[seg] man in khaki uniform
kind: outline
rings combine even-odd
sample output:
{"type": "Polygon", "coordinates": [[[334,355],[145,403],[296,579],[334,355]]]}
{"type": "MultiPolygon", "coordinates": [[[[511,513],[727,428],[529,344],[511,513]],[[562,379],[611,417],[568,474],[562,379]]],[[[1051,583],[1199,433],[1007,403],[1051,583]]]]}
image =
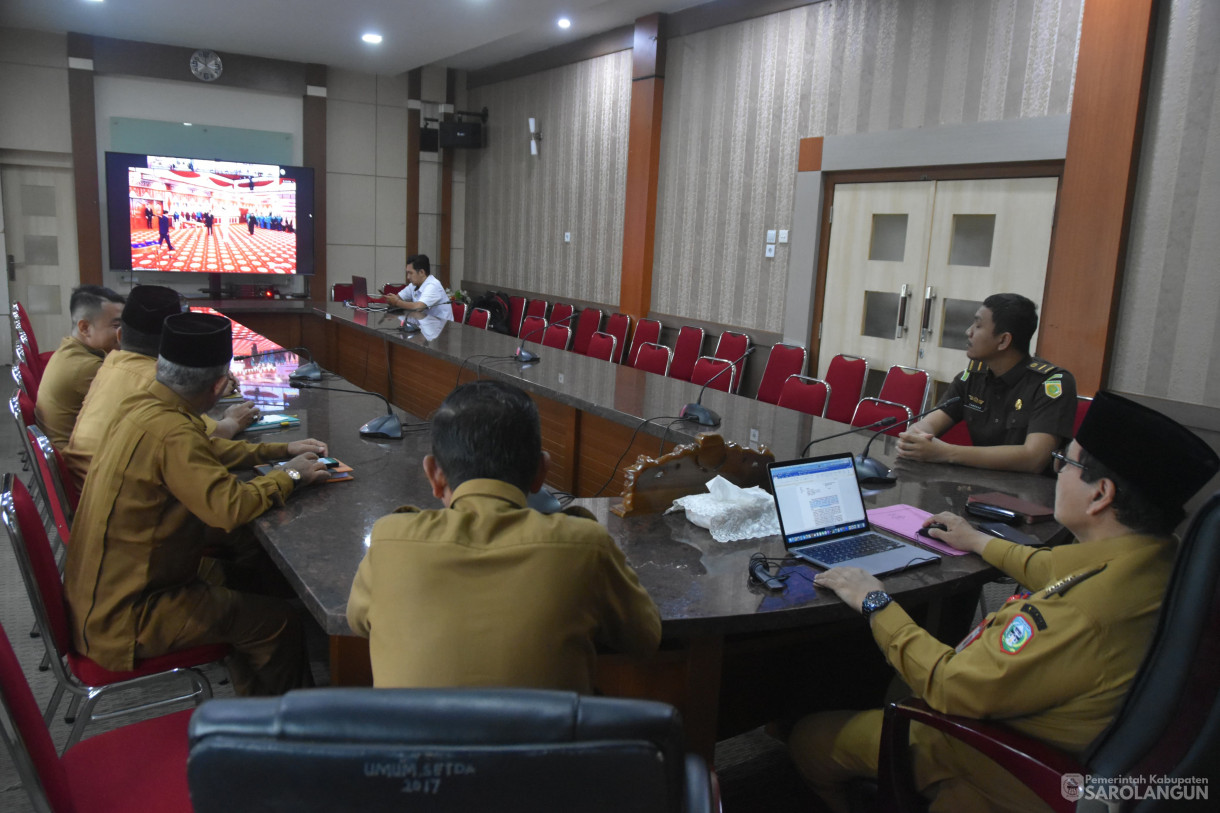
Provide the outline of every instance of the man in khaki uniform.
{"type": "MultiPolygon", "coordinates": [[[[885,592],[882,582],[857,568],[834,568],[816,576],[814,581],[869,617],[874,639],[911,690],[939,712],[998,721],[1078,757],[1111,721],[1143,659],[1155,627],[1178,545],[1171,533],[1184,517],[1182,506],[1220,470],[1220,459],[1203,441],[1167,417],[1111,393],[1100,392],[1066,453],[1055,452],[1056,488],[1055,519],[1075,534],[1077,543],[1053,548],[1029,548],[987,536],[951,513],[930,517],[948,527],[930,534],[962,550],[975,552],[1027,588],[986,619],[955,647],[946,646],[922,629],[885,592]]],[[[968,746],[915,723],[911,735],[916,783],[935,811],[1044,810],[1046,806],[1004,770],[968,746]]],[[[798,722],[788,744],[799,769],[833,810],[847,810],[842,785],[852,777],[876,776],[882,711],[817,713],[798,722]]]]}
{"type": "Polygon", "coordinates": [[[369,549],[355,576],[346,614],[353,631],[369,638],[375,687],[507,686],[591,691],[597,645],[642,656],[656,650],[661,634],[659,612],[607,532],[583,508],[545,515],[526,506],[526,494],[541,488],[550,458],[541,448],[539,417],[531,398],[518,389],[496,381],[476,381],[452,391],[432,418],[433,453],[424,459],[424,471],[445,509],[432,510],[404,507],[374,524],[369,549]]]}
{"type": "Polygon", "coordinates": [[[120,319],[124,298],[108,288],[88,285],[74,289],[70,299],[70,311],[74,329],[61,343],[49,360],[38,388],[35,410],[36,424],[61,452],[66,446],[82,404],[106,354],[119,348],[120,319]]]}
{"type": "Polygon", "coordinates": [[[227,369],[231,355],[231,322],[220,316],[184,312],[164,320],[156,383],[125,398],[105,443],[94,458],[75,519],[64,578],[75,647],[108,669],[129,671],[138,660],[197,645],[229,642],[235,650],[227,663],[238,694],[276,694],[305,684],[307,676],[301,624],[289,602],[219,585],[202,556],[219,531],[229,534],[299,488],[329,476],[316,455],[326,453],[325,444],[312,439],[286,444],[232,444],[220,452],[206,436],[199,414],[212,407],[228,385],[227,369]],[[243,482],[228,469],[296,455],[270,475],[243,482]]]}
{"type": "MultiPolygon", "coordinates": [[[[164,318],[182,311],[179,294],[163,286],[143,285],[132,290],[122,311],[120,343],[121,349],[108,354],[89,389],[63,454],[64,460],[79,491],[82,487],[93,456],[101,446],[112,424],[119,415],[119,404],[131,393],[148,388],[156,379],[156,362],[164,318]]],[[[258,410],[250,401],[227,408],[224,418],[218,422],[206,415],[201,416],[208,436],[223,441],[233,437],[257,418],[258,410]]],[[[218,455],[226,454],[218,449],[218,455]]]]}

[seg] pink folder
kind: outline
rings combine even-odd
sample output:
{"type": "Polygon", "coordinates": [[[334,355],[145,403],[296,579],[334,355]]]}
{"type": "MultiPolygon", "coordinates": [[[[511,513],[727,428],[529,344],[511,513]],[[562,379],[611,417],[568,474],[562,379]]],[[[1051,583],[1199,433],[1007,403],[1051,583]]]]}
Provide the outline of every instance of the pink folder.
{"type": "Polygon", "coordinates": [[[945,555],[952,556],[961,556],[967,553],[928,537],[917,535],[925,520],[932,515],[928,512],[905,503],[867,510],[867,515],[870,522],[874,527],[884,530],[945,555]]]}

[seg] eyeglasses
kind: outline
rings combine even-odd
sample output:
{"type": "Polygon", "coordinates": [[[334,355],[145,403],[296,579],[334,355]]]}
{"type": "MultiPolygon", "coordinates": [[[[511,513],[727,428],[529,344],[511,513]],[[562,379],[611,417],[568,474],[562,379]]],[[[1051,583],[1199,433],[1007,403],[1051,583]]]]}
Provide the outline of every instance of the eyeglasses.
{"type": "Polygon", "coordinates": [[[1087,469],[1086,465],[1078,461],[1068,458],[1064,452],[1060,451],[1053,451],[1051,455],[1053,459],[1052,467],[1054,472],[1058,475],[1063,469],[1065,464],[1079,468],[1083,471],[1087,469]]]}

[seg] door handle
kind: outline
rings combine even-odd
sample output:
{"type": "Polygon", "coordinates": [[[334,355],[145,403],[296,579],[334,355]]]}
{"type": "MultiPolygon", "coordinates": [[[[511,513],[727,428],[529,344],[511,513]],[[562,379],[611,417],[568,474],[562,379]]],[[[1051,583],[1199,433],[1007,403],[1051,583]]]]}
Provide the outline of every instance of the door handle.
{"type": "Polygon", "coordinates": [[[927,286],[925,293],[921,322],[920,343],[927,342],[931,334],[930,325],[932,313],[933,302],[936,298],[936,294],[934,286],[927,286]]]}
{"type": "Polygon", "coordinates": [[[908,284],[903,284],[900,290],[898,312],[895,330],[895,339],[901,339],[907,331],[908,301],[911,294],[908,284]]]}

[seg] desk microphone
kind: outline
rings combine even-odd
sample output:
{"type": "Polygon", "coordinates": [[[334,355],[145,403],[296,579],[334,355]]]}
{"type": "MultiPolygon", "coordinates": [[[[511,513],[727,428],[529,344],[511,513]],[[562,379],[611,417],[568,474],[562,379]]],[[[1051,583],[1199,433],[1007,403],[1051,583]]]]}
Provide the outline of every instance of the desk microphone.
{"type": "Polygon", "coordinates": [[[575,309],[571,314],[554,322],[547,323],[544,318],[544,323],[542,327],[531,331],[527,334],[522,336],[520,344],[514,353],[514,357],[518,362],[525,363],[534,363],[540,361],[540,355],[524,349],[524,343],[530,337],[540,332],[545,332],[550,326],[563,324],[578,315],[575,309]]]}
{"type": "Polygon", "coordinates": [[[717,372],[706,381],[700,392],[696,402],[690,403],[683,407],[680,413],[680,418],[704,426],[712,427],[721,424],[721,417],[709,408],[701,406],[701,399],[709,384],[729,370],[735,370],[737,365],[756,350],[752,345],[739,358],[717,372]]]}
{"type": "Polygon", "coordinates": [[[859,427],[854,427],[848,430],[828,436],[812,439],[802,450],[800,457],[805,457],[810,447],[818,443],[878,428],[882,428],[890,426],[898,422],[898,419],[892,416],[888,416],[868,425],[859,427]]]}
{"type": "Polygon", "coordinates": [[[375,392],[335,388],[303,383],[299,386],[303,389],[315,389],[335,392],[370,396],[378,398],[386,405],[388,414],[373,419],[360,427],[359,434],[364,437],[401,439],[403,437],[401,420],[394,414],[391,406],[386,398],[375,392]]]}
{"type": "Polygon", "coordinates": [[[299,366],[289,377],[291,382],[297,380],[322,381],[322,373],[321,369],[314,360],[309,350],[304,347],[296,347],[281,350],[267,351],[233,357],[234,362],[290,352],[305,356],[309,359],[308,363],[299,366]]]}
{"type": "MultiPolygon", "coordinates": [[[[864,483],[893,483],[895,480],[889,467],[880,461],[869,457],[868,453],[872,443],[883,431],[877,430],[868,441],[862,454],[854,459],[853,463],[860,481],[864,483]]],[[[898,424],[908,424],[944,407],[961,401],[960,397],[953,397],[919,414],[900,420],[892,421],[898,424]]]]}

